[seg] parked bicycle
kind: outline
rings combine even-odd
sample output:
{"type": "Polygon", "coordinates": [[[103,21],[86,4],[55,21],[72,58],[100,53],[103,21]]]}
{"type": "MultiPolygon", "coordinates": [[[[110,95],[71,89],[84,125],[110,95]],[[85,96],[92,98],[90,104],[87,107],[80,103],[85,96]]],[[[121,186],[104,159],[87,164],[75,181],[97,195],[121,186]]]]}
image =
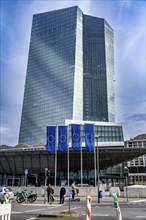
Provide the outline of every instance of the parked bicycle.
{"type": "Polygon", "coordinates": [[[17,198],[16,196],[16,201],[19,203],[21,203],[25,201],[29,201],[30,203],[34,203],[32,202],[36,201],[37,197],[37,194],[32,192],[32,191],[28,193],[25,192],[27,191],[23,191],[21,192],[17,192],[16,194],[17,198]]]}

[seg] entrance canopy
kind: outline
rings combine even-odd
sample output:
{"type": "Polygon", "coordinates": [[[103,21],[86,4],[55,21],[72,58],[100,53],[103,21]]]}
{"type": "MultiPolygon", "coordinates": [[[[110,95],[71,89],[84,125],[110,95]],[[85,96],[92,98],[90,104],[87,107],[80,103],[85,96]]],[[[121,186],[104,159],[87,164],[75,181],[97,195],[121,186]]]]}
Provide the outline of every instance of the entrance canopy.
{"type": "MultiPolygon", "coordinates": [[[[29,174],[32,173],[39,174],[44,173],[45,168],[49,168],[51,172],[55,172],[55,154],[47,152],[45,149],[39,149],[37,148],[29,149],[18,149],[0,150],[0,174],[23,174],[26,169],[28,170],[29,174]]],[[[133,148],[115,147],[105,148],[99,147],[99,164],[100,170],[116,165],[120,163],[125,162],[146,154],[146,148],[133,148]]],[[[69,171],[76,171],[81,169],[81,153],[70,149],[69,154],[69,171]]],[[[84,170],[89,170],[94,169],[94,152],[83,150],[82,153],[82,164],[84,170]]],[[[68,155],[67,153],[57,152],[57,172],[67,172],[68,162],[67,164],[68,155]]]]}

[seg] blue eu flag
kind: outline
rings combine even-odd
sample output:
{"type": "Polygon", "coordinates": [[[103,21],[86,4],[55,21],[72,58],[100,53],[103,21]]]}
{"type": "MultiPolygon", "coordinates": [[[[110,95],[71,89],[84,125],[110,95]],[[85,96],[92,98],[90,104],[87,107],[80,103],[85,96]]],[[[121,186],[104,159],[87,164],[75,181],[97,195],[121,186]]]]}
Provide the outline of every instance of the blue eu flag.
{"type": "Polygon", "coordinates": [[[72,140],[72,148],[77,151],[80,151],[80,125],[76,124],[72,124],[71,126],[72,140]]]}
{"type": "Polygon", "coordinates": [[[85,146],[86,150],[93,151],[94,151],[94,128],[93,124],[84,124],[85,139],[85,146]]]}
{"type": "Polygon", "coordinates": [[[51,152],[55,152],[56,146],[56,126],[47,126],[47,151],[51,152]]]}
{"type": "Polygon", "coordinates": [[[58,151],[63,152],[67,152],[68,147],[67,136],[67,126],[58,126],[58,151]]]}

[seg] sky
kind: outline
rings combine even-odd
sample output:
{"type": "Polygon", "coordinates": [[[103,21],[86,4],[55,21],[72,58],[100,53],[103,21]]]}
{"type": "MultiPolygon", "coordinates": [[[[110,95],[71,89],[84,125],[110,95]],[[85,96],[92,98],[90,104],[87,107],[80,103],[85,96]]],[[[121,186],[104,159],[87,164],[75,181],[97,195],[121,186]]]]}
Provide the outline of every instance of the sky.
{"type": "Polygon", "coordinates": [[[5,144],[5,145],[14,146],[18,144],[19,131],[21,118],[24,90],[28,57],[32,20],[33,13],[34,14],[45,12],[72,6],[78,5],[83,12],[85,14],[97,17],[104,18],[114,30],[114,38],[115,76],[116,112],[116,123],[122,123],[123,128],[124,140],[136,137],[137,135],[146,133],[146,0],[82,0],[78,1],[74,0],[57,0],[53,1],[49,0],[1,0],[1,5],[0,9],[1,15],[0,19],[1,25],[0,34],[1,32],[1,49],[0,58],[1,62],[0,69],[0,145],[5,144]]]}

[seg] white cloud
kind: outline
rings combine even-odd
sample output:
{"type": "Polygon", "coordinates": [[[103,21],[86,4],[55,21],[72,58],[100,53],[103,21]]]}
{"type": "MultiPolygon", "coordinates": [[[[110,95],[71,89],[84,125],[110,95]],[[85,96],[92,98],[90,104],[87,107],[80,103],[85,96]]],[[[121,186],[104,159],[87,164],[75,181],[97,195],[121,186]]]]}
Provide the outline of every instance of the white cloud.
{"type": "Polygon", "coordinates": [[[146,113],[145,108],[146,103],[145,102],[146,96],[145,91],[146,87],[145,80],[146,82],[145,69],[145,62],[146,58],[145,53],[145,19],[144,2],[136,2],[128,6],[128,11],[132,12],[126,15],[124,18],[124,7],[122,11],[119,21],[120,26],[117,25],[117,28],[115,28],[116,34],[116,45],[115,49],[116,49],[115,53],[116,65],[116,78],[117,84],[116,82],[117,104],[117,120],[123,122],[124,133],[126,139],[131,136],[133,137],[141,133],[145,133],[146,131],[145,121],[144,117],[146,113]],[[133,115],[137,115],[141,116],[141,120],[137,121],[135,116],[133,115]]]}
{"type": "Polygon", "coordinates": [[[4,127],[2,125],[0,131],[1,131],[0,136],[0,145],[5,144],[11,146],[15,146],[17,144],[18,140],[16,140],[17,134],[18,131],[16,129],[10,128],[10,126],[8,125],[4,127]]]}

